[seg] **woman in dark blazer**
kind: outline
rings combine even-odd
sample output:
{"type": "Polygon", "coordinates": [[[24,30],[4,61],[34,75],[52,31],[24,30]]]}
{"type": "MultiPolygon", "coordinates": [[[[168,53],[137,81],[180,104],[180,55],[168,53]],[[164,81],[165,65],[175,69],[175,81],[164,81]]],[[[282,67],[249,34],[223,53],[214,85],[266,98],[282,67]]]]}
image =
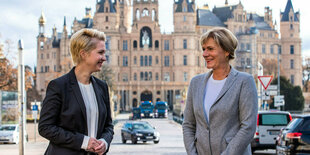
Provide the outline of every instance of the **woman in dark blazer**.
{"type": "Polygon", "coordinates": [[[203,56],[207,64],[207,69],[212,69],[210,72],[195,76],[191,81],[187,95],[186,107],[184,113],[183,132],[185,148],[189,155],[251,155],[250,141],[252,141],[256,127],[256,120],[258,107],[257,102],[257,92],[253,76],[249,74],[237,71],[229,63],[234,57],[234,52],[238,44],[236,37],[227,29],[223,28],[214,28],[203,34],[200,41],[203,51],[203,56]]]}
{"type": "Polygon", "coordinates": [[[105,52],[105,33],[92,29],[82,29],[74,34],[70,41],[70,50],[75,67],[68,73],[58,78],[51,81],[48,85],[40,116],[39,127],[39,134],[49,140],[49,144],[45,154],[50,155],[75,155],[98,154],[105,154],[108,150],[114,134],[113,129],[110,107],[110,102],[109,98],[108,87],[106,83],[91,75],[94,72],[100,71],[103,62],[106,61],[105,52]]]}

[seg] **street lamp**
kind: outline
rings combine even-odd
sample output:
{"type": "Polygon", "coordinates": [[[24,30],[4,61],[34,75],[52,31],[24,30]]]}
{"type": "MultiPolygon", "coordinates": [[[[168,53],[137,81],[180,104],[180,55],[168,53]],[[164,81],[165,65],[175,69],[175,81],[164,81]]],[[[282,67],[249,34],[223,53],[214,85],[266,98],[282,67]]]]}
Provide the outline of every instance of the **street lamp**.
{"type": "Polygon", "coordinates": [[[23,155],[24,153],[25,138],[24,136],[25,118],[26,114],[25,113],[26,109],[25,98],[25,76],[24,66],[23,49],[23,41],[19,39],[18,44],[18,84],[18,96],[19,114],[19,155],[23,155]]]}
{"type": "Polygon", "coordinates": [[[278,68],[277,66],[278,72],[277,70],[278,74],[277,72],[278,75],[278,77],[277,81],[278,79],[277,86],[277,95],[280,95],[280,60],[279,55],[281,51],[281,45],[276,43],[274,44],[273,44],[270,46],[277,45],[278,46],[277,61],[278,68]]]}

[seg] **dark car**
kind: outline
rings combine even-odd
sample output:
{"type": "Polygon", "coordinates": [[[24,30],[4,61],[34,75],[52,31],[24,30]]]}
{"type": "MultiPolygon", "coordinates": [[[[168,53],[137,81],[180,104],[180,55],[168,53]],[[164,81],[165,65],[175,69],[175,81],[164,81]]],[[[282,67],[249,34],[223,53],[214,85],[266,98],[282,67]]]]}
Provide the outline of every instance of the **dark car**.
{"type": "Polygon", "coordinates": [[[128,122],[124,123],[123,128],[122,126],[121,133],[122,143],[126,143],[127,140],[131,140],[132,143],[135,144],[139,141],[145,142],[149,141],[153,141],[155,144],[159,143],[160,137],[160,136],[159,132],[156,131],[154,127],[151,126],[148,122],[140,121],[135,121],[131,122],[128,122]]]}
{"type": "Polygon", "coordinates": [[[308,116],[301,116],[292,120],[286,127],[281,129],[279,136],[277,138],[277,143],[276,150],[277,154],[291,154],[302,153],[309,154],[310,152],[310,115],[306,115],[308,116]]]}

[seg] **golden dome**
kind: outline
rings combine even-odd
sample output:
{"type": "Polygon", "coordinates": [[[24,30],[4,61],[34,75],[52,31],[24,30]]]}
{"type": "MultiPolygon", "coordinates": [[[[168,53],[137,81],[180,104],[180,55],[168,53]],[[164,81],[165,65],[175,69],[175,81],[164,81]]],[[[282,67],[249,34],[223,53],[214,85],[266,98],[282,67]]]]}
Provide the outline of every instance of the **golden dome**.
{"type": "Polygon", "coordinates": [[[45,24],[46,20],[45,21],[45,16],[43,12],[42,10],[41,15],[39,19],[39,24],[45,24]]]}

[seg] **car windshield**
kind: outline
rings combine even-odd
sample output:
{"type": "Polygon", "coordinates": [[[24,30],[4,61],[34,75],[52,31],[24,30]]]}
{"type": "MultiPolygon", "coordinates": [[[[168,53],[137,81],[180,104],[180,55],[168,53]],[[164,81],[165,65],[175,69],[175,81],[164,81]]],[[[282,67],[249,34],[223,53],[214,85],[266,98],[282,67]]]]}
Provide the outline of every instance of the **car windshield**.
{"type": "Polygon", "coordinates": [[[0,126],[0,131],[14,131],[16,127],[14,126],[2,126],[1,128],[0,126]]]}
{"type": "Polygon", "coordinates": [[[165,104],[160,104],[155,106],[157,107],[155,108],[160,109],[166,109],[167,108],[165,104]]]}
{"type": "Polygon", "coordinates": [[[153,107],[151,105],[143,104],[145,105],[141,105],[141,108],[145,109],[149,109],[153,107]]]}
{"type": "Polygon", "coordinates": [[[259,120],[260,118],[260,125],[287,125],[289,123],[289,119],[287,114],[261,114],[259,120]]]}
{"type": "Polygon", "coordinates": [[[136,130],[148,130],[153,128],[148,124],[136,123],[137,124],[133,124],[133,129],[136,130]]]}

